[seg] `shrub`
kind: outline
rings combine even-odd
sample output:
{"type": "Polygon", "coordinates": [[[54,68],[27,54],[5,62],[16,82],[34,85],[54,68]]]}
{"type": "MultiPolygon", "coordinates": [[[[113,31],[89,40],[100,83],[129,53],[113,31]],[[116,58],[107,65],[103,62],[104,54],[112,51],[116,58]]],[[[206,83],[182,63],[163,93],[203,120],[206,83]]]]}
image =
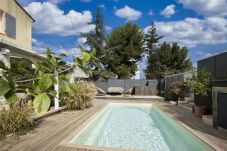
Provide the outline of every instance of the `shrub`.
{"type": "Polygon", "coordinates": [[[78,109],[82,109],[87,108],[92,106],[92,102],[91,102],[97,94],[97,90],[94,84],[90,82],[80,82],[78,83],[70,83],[69,86],[70,90],[64,98],[63,97],[65,104],[66,108],[72,110],[78,109]]]}
{"type": "Polygon", "coordinates": [[[98,93],[95,85],[91,82],[81,82],[80,84],[79,82],[80,90],[80,91],[82,95],[81,96],[84,102],[84,106],[86,107],[90,107],[92,104],[92,102],[91,102],[97,94],[98,93]]]}
{"type": "Polygon", "coordinates": [[[183,99],[184,97],[184,91],[185,89],[184,84],[183,84],[179,82],[173,82],[169,87],[165,94],[165,99],[169,101],[178,101],[179,98],[183,99]]]}
{"type": "Polygon", "coordinates": [[[17,105],[13,105],[9,110],[2,109],[0,112],[0,132],[3,134],[9,134],[18,132],[21,130],[25,130],[29,128],[33,125],[33,122],[30,115],[30,108],[26,107],[24,107],[22,108],[17,105]]]}
{"type": "Polygon", "coordinates": [[[188,80],[185,84],[185,86],[189,88],[193,91],[195,95],[203,96],[207,96],[211,90],[210,77],[210,73],[205,70],[199,70],[201,71],[197,71],[197,74],[194,70],[192,73],[192,78],[188,80]]]}

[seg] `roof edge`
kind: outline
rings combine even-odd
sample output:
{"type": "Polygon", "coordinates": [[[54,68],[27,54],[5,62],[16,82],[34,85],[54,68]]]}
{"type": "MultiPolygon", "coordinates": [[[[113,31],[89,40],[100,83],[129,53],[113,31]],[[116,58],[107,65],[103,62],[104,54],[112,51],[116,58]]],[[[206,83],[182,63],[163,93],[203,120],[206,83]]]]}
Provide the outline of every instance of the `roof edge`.
{"type": "Polygon", "coordinates": [[[31,18],[34,23],[35,21],[35,20],[23,7],[19,2],[16,1],[18,0],[14,0],[19,7],[31,18]]]}

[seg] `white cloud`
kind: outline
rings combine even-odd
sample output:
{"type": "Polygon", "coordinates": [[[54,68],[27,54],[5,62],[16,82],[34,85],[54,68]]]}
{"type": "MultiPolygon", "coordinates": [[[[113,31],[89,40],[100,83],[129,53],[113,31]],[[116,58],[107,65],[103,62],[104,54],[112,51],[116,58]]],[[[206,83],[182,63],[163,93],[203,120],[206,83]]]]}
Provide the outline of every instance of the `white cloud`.
{"type": "Polygon", "coordinates": [[[87,41],[88,40],[84,37],[80,37],[82,38],[78,38],[76,44],[79,46],[83,46],[87,41]]]}
{"type": "Polygon", "coordinates": [[[37,41],[37,39],[33,38],[32,39],[32,43],[36,43],[37,41]]]}
{"type": "MultiPolygon", "coordinates": [[[[50,48],[54,53],[59,54],[63,53],[67,55],[69,57],[68,60],[71,60],[73,56],[80,56],[81,54],[80,49],[78,47],[70,48],[65,48],[60,45],[52,45],[44,42],[40,40],[38,40],[34,38],[32,38],[32,40],[33,50],[40,54],[44,55],[45,51],[46,53],[46,48],[50,48]]],[[[81,44],[85,41],[84,40],[82,37],[80,40],[80,37],[77,41],[77,45],[81,44]]]]}
{"type": "Polygon", "coordinates": [[[215,52],[207,52],[201,51],[197,51],[194,53],[200,57],[205,58],[207,58],[216,54],[217,54],[217,52],[213,53],[215,52]]]}
{"type": "Polygon", "coordinates": [[[192,9],[193,10],[197,13],[204,16],[208,17],[209,16],[227,16],[227,1],[225,0],[176,0],[180,3],[183,4],[184,8],[192,9]]]}
{"type": "Polygon", "coordinates": [[[154,15],[153,11],[150,9],[148,13],[149,17],[150,16],[154,15]]]}
{"type": "Polygon", "coordinates": [[[199,59],[199,60],[210,57],[216,55],[226,52],[226,51],[221,50],[223,51],[219,51],[215,50],[215,52],[211,52],[201,51],[196,51],[195,53],[199,59]]]}
{"type": "Polygon", "coordinates": [[[111,31],[112,29],[112,27],[106,25],[105,28],[106,31],[111,31]]]}
{"type": "Polygon", "coordinates": [[[88,11],[78,12],[74,10],[70,10],[66,15],[63,10],[59,9],[56,5],[49,2],[45,2],[41,3],[42,2],[32,2],[32,3],[28,5],[28,6],[24,8],[31,14],[36,21],[33,25],[34,31],[39,34],[51,34],[55,35],[64,36],[77,35],[82,32],[88,32],[94,29],[96,25],[88,25],[87,23],[92,21],[92,15],[90,11],[88,11]],[[71,23],[71,19],[72,17],[72,21],[71,23]],[[73,28],[74,25],[74,30],[73,28]]]}
{"type": "Polygon", "coordinates": [[[45,2],[49,2],[54,4],[58,4],[63,3],[67,1],[70,1],[68,0],[17,0],[22,6],[26,6],[31,3],[34,2],[39,2],[40,1],[45,2]]]}
{"type": "Polygon", "coordinates": [[[44,52],[46,48],[45,47],[46,44],[42,42],[37,40],[38,39],[32,38],[32,49],[35,51],[41,53],[39,52],[44,52]]]}
{"type": "Polygon", "coordinates": [[[39,53],[44,54],[47,48],[54,49],[52,50],[57,50],[63,47],[59,46],[60,45],[52,45],[48,43],[42,41],[34,38],[32,38],[32,50],[33,50],[39,53]]]}
{"type": "Polygon", "coordinates": [[[58,4],[62,3],[66,1],[69,1],[67,0],[47,0],[50,2],[54,4],[58,4]]]}
{"type": "Polygon", "coordinates": [[[62,48],[58,50],[57,51],[58,55],[59,54],[63,53],[70,57],[75,56],[80,56],[81,54],[80,49],[78,48],[72,48],[66,49],[62,48]]]}
{"type": "MultiPolygon", "coordinates": [[[[169,42],[177,42],[181,44],[189,47],[193,47],[200,44],[218,44],[227,43],[227,19],[223,18],[215,17],[210,17],[208,18],[203,19],[193,18],[186,18],[185,20],[166,22],[155,22],[156,28],[157,26],[157,31],[159,34],[164,36],[164,40],[168,41],[169,42]]],[[[144,30],[147,31],[148,27],[144,30]]]]}
{"type": "Polygon", "coordinates": [[[164,17],[168,18],[175,14],[175,5],[172,4],[167,6],[166,7],[165,9],[161,11],[161,15],[166,16],[164,17]]]}
{"type": "Polygon", "coordinates": [[[115,15],[121,18],[123,18],[129,21],[134,21],[139,19],[142,14],[140,11],[134,9],[129,7],[130,6],[125,5],[127,6],[124,6],[124,8],[117,9],[115,12],[115,15]]]}

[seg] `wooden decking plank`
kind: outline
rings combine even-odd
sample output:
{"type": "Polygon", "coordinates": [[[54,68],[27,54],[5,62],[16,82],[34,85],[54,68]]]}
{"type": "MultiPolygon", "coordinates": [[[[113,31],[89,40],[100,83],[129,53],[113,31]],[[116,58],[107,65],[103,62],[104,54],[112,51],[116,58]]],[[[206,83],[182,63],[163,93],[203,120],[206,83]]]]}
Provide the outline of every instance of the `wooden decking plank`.
{"type": "MultiPolygon", "coordinates": [[[[42,133],[38,135],[37,136],[32,138],[32,140],[28,140],[27,144],[28,143],[29,145],[26,146],[26,149],[24,144],[25,144],[23,141],[22,143],[17,145],[18,146],[14,148],[18,150],[22,149],[25,150],[23,149],[29,150],[29,146],[30,147],[38,146],[40,142],[46,141],[44,140],[47,138],[58,130],[62,128],[61,127],[64,125],[60,124],[55,124],[57,125],[51,128],[51,130],[48,126],[47,128],[48,130],[43,132],[41,131],[42,133]]],[[[45,124],[41,124],[41,127],[42,125],[45,129],[46,125],[45,124]]]]}
{"type": "Polygon", "coordinates": [[[87,114],[82,118],[81,119],[76,121],[76,122],[71,123],[71,124],[64,128],[64,131],[60,131],[52,136],[51,138],[50,136],[49,140],[53,140],[49,142],[51,143],[49,143],[41,150],[39,151],[52,150],[56,147],[52,148],[50,148],[57,145],[58,144],[65,138],[74,130],[78,127],[84,122],[87,121],[85,120],[94,114],[94,113],[98,111],[99,108],[91,112],[88,113],[90,114],[87,114]],[[57,136],[57,140],[56,138],[57,136]]]}
{"type": "MultiPolygon", "coordinates": [[[[49,140],[49,137],[54,136],[52,135],[62,130],[63,132],[65,131],[65,127],[71,123],[75,122],[76,124],[79,119],[86,120],[86,114],[89,114],[91,111],[91,116],[93,113],[92,111],[96,112],[97,110],[97,108],[93,108],[82,111],[76,111],[77,114],[73,114],[77,117],[73,119],[71,117],[68,123],[63,124],[66,125],[62,127],[62,124],[55,126],[47,131],[46,132],[48,133],[42,133],[42,134],[35,137],[35,138],[33,137],[31,141],[29,139],[28,142],[23,142],[14,146],[15,147],[8,150],[18,150],[16,151],[23,150],[41,150],[41,148],[42,146],[45,147],[47,143],[51,142],[53,140],[49,140]],[[44,146],[42,145],[40,144],[44,144],[44,146]]],[[[54,118],[58,117],[58,115],[55,115],[54,118]]],[[[54,139],[58,138],[56,137],[56,135],[54,139]]],[[[43,126],[42,124],[41,126],[43,126]]]]}
{"type": "Polygon", "coordinates": [[[28,148],[29,150],[33,149],[37,147],[39,149],[36,149],[40,151],[43,150],[41,151],[48,150],[52,150],[51,147],[52,147],[56,148],[55,147],[56,142],[61,143],[57,141],[60,141],[66,137],[67,136],[66,133],[69,133],[78,126],[78,124],[82,123],[84,120],[85,119],[93,114],[97,110],[92,110],[88,112],[85,112],[79,116],[80,117],[76,119],[69,123],[65,126],[58,130],[53,134],[49,134],[51,135],[44,140],[32,146],[32,148],[28,148]]]}
{"type": "Polygon", "coordinates": [[[201,119],[197,118],[190,112],[181,107],[173,106],[165,102],[153,101],[123,100],[122,101],[118,100],[97,100],[93,103],[95,104],[93,108],[87,109],[83,111],[67,111],[44,118],[38,127],[33,130],[30,134],[21,136],[16,140],[8,139],[4,142],[0,142],[0,150],[3,151],[53,151],[51,150],[58,151],[98,151],[93,149],[77,148],[70,146],[65,146],[63,145],[59,146],[61,142],[75,130],[75,132],[80,130],[79,126],[91,117],[97,112],[101,110],[108,102],[116,102],[145,103],[152,103],[166,113],[170,115],[174,118],[190,127],[192,130],[197,132],[204,137],[205,137],[214,144],[218,146],[224,151],[227,147],[227,135],[221,131],[212,128],[202,123],[201,119]]]}

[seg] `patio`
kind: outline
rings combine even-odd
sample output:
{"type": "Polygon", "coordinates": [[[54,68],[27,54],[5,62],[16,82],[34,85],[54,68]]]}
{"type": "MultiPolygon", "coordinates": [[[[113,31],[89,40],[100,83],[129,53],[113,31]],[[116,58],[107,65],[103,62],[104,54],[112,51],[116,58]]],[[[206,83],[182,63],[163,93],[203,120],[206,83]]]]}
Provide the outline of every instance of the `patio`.
{"type": "MultiPolygon", "coordinates": [[[[70,135],[73,131],[77,129],[78,131],[82,124],[103,108],[108,102],[129,102],[133,103],[137,102],[144,103],[151,103],[159,107],[163,111],[171,116],[188,129],[206,142],[217,150],[224,151],[227,147],[227,133],[210,127],[204,124],[200,118],[195,117],[195,115],[181,107],[171,105],[166,102],[153,99],[149,101],[145,100],[141,101],[135,100],[106,100],[98,99],[94,101],[94,105],[92,108],[86,109],[82,111],[64,111],[50,116],[42,119],[40,121],[36,128],[26,135],[23,135],[16,138],[11,137],[0,143],[0,147],[2,151],[26,151],[24,150],[41,151],[62,150],[66,151],[79,150],[77,151],[93,150],[88,148],[84,149],[79,147],[75,148],[73,146],[60,145],[64,139],[70,135]]],[[[99,150],[104,150],[100,148],[99,150]]]]}

